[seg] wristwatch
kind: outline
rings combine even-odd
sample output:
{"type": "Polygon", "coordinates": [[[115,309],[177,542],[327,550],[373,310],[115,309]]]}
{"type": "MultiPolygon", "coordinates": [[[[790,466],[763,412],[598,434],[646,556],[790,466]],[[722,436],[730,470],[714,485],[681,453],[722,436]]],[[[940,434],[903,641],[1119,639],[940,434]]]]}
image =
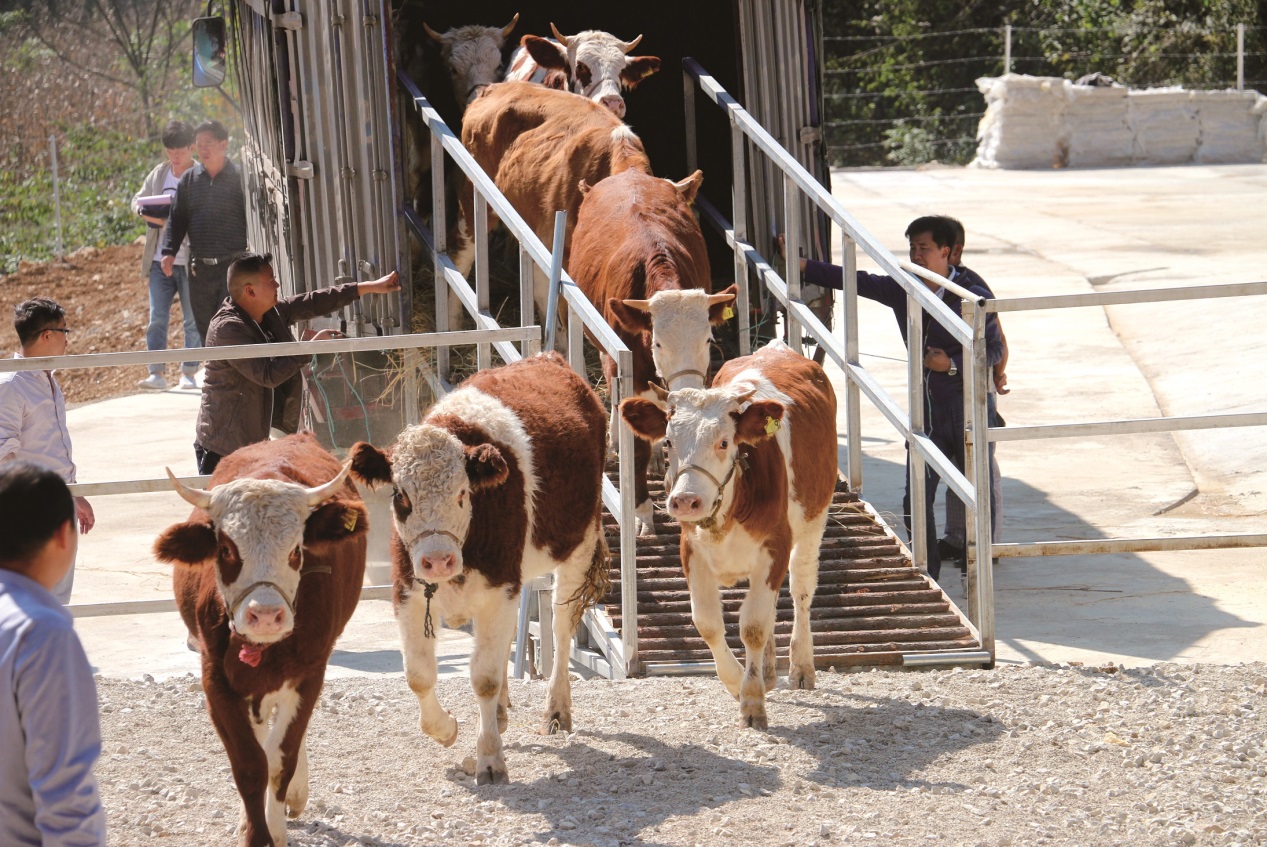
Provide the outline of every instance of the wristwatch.
{"type": "Polygon", "coordinates": [[[950,366],[946,372],[948,376],[954,377],[954,376],[958,375],[958,370],[952,358],[950,362],[950,366]]]}

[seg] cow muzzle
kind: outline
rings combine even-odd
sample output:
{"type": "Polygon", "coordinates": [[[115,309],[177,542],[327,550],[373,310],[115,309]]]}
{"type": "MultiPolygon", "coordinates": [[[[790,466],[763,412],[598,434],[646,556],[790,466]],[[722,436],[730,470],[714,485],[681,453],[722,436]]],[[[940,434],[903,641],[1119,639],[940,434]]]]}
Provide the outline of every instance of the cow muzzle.
{"type": "Polygon", "coordinates": [[[418,537],[413,546],[413,570],[416,579],[431,583],[445,582],[459,575],[463,571],[462,550],[462,541],[454,534],[445,530],[427,530],[418,537]]]}
{"type": "Polygon", "coordinates": [[[230,622],[233,630],[244,639],[257,644],[273,644],[290,634],[294,625],[294,604],[276,583],[261,581],[248,586],[234,601],[230,610],[230,622]]]}

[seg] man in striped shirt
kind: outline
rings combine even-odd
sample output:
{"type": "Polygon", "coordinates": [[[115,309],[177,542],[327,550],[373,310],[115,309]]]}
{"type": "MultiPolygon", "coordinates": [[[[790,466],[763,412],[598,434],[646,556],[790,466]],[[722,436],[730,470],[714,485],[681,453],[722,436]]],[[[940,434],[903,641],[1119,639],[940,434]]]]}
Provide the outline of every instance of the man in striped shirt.
{"type": "Polygon", "coordinates": [[[161,266],[164,273],[171,276],[176,253],[187,234],[190,245],[190,300],[200,337],[205,341],[211,318],[228,295],[226,279],[229,262],[247,247],[246,212],[241,172],[227,156],[228,132],[220,122],[212,120],[199,124],[195,129],[195,145],[200,162],[181,177],[171,212],[161,266]]]}

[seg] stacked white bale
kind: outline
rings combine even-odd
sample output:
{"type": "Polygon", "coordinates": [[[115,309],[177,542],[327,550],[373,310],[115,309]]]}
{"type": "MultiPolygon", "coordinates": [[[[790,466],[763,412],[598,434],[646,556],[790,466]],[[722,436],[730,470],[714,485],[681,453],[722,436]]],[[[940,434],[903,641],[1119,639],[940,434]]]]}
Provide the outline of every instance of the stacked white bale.
{"type": "Polygon", "coordinates": [[[1061,137],[1062,117],[1067,104],[1068,81],[1058,78],[1010,74],[997,78],[980,78],[976,82],[988,105],[978,128],[978,147],[973,166],[995,168],[1036,168],[1057,166],[1062,163],[1064,151],[1061,137]]]}
{"type": "Polygon", "coordinates": [[[1262,113],[1261,101],[1266,100],[1254,91],[1193,91],[1193,103],[1199,127],[1199,138],[1194,160],[1199,163],[1257,163],[1264,161],[1264,140],[1260,132],[1262,113]]]}
{"type": "Polygon", "coordinates": [[[1069,102],[1063,115],[1062,135],[1066,141],[1065,165],[1072,167],[1098,167],[1131,165],[1134,155],[1134,133],[1129,121],[1128,89],[1120,86],[1106,87],[1102,86],[1070,85],[1068,89],[1069,102]]]}
{"type": "Polygon", "coordinates": [[[1135,133],[1134,160],[1136,164],[1181,164],[1193,161],[1199,140],[1199,126],[1191,92],[1180,86],[1132,91],[1128,98],[1130,114],[1129,119],[1135,133]]]}

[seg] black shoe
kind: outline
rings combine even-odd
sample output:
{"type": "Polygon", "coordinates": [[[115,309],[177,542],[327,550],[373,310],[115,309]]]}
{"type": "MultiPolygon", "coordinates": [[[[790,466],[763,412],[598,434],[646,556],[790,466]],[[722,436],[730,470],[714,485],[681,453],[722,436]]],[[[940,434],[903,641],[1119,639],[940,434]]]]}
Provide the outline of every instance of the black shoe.
{"type": "Polygon", "coordinates": [[[950,542],[947,539],[943,538],[938,540],[938,551],[941,558],[944,563],[949,563],[961,570],[966,570],[966,551],[950,542]]]}

